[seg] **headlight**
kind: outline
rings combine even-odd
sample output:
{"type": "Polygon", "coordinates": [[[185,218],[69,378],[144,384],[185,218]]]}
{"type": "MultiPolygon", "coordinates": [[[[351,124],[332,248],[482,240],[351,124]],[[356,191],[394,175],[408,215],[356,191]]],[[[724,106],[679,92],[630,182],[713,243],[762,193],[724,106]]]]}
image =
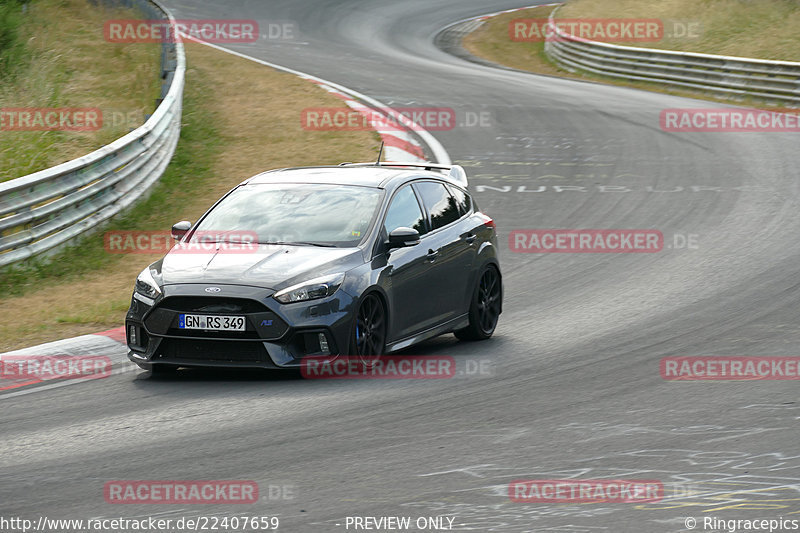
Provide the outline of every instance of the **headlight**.
{"type": "Polygon", "coordinates": [[[152,300],[154,300],[162,294],[161,288],[155,278],[157,274],[148,266],[138,275],[135,285],[135,292],[152,300]]]}
{"type": "Polygon", "coordinates": [[[310,280],[284,289],[275,293],[274,298],[283,304],[323,298],[334,294],[343,282],[345,278],[345,273],[340,273],[310,280]]]}

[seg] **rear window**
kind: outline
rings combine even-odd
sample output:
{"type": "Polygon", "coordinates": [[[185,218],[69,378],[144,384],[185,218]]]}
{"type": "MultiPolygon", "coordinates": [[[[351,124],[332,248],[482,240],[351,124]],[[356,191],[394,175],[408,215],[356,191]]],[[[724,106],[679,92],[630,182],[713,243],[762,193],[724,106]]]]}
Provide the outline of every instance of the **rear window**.
{"type": "Polygon", "coordinates": [[[447,225],[459,219],[460,215],[456,200],[448,191],[443,184],[435,182],[420,182],[415,185],[418,189],[421,195],[424,206],[430,212],[432,227],[433,230],[447,225]]]}
{"type": "Polygon", "coordinates": [[[471,211],[472,207],[472,200],[470,195],[464,191],[456,187],[451,186],[450,190],[457,203],[458,209],[461,216],[465,215],[471,211]]]}

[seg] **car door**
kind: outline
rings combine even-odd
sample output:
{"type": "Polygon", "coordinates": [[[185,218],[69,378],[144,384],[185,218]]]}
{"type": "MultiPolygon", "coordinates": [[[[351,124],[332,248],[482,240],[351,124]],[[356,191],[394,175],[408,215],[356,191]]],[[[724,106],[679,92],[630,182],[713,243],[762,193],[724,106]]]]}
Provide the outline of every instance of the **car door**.
{"type": "Polygon", "coordinates": [[[421,243],[415,246],[394,249],[388,252],[387,263],[385,269],[389,282],[389,310],[391,318],[388,336],[391,341],[405,338],[425,329],[434,323],[435,314],[432,308],[434,300],[430,285],[429,272],[432,266],[427,257],[426,238],[428,230],[426,217],[411,186],[406,184],[396,192],[390,202],[384,221],[385,236],[398,227],[408,227],[417,230],[421,236],[421,243]]]}
{"type": "Polygon", "coordinates": [[[456,186],[448,183],[448,188],[451,194],[455,198],[461,218],[456,224],[459,237],[463,241],[462,248],[466,250],[467,257],[462,258],[465,264],[469,265],[469,272],[464,283],[466,284],[460,314],[468,312],[477,278],[478,252],[483,238],[481,228],[485,221],[476,222],[474,215],[474,206],[470,194],[456,186]]]}
{"type": "Polygon", "coordinates": [[[421,199],[428,218],[430,232],[423,244],[430,267],[427,278],[432,300],[433,317],[434,323],[442,323],[455,318],[466,311],[465,304],[472,292],[469,282],[475,254],[473,246],[474,240],[469,237],[463,224],[461,224],[462,216],[457,199],[452,195],[443,183],[436,181],[421,181],[413,184],[421,199]]]}

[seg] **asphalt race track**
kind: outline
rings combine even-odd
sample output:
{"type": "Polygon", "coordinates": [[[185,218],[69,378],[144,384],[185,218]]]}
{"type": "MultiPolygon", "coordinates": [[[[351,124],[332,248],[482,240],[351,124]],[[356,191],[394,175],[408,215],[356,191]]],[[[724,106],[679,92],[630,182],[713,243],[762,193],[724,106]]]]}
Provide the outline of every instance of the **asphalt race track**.
{"type": "MultiPolygon", "coordinates": [[[[456,163],[466,167],[477,203],[498,223],[506,303],[496,335],[488,342],[460,343],[450,334],[408,353],[454,356],[463,374],[447,380],[303,380],[279,376],[183,372],[175,378],[153,378],[144,371],[123,372],[106,379],[2,397],[0,452],[2,515],[60,518],[241,515],[280,517],[280,532],[345,532],[347,516],[451,517],[455,531],[500,532],[686,532],[686,518],[716,517],[721,519],[800,518],[800,409],[797,380],[665,382],[658,369],[661,358],[673,356],[796,356],[800,354],[800,149],[791,133],[666,133],[658,126],[661,109],[717,107],[704,102],[629,89],[538,76],[467,62],[434,46],[435,35],[455,21],[527,3],[469,0],[276,0],[265,1],[168,0],[176,18],[230,18],[296,22],[297,38],[232,45],[228,48],[341,84],[392,106],[453,108],[460,121],[453,130],[432,132],[456,163]],[[256,505],[111,505],[103,499],[103,485],[110,480],[256,480],[262,498],[256,505]],[[662,252],[638,254],[515,253],[507,241],[512,230],[537,228],[658,229],[665,238],[662,252]],[[659,479],[668,497],[654,503],[517,503],[509,500],[508,484],[515,479],[659,479]]],[[[254,105],[269,100],[270,94],[252,94],[254,105]]]]}

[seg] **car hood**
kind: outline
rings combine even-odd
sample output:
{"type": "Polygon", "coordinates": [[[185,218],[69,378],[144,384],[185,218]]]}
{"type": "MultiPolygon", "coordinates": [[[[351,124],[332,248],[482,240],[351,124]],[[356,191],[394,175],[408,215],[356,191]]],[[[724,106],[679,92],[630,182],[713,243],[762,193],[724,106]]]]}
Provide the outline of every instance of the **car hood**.
{"type": "Polygon", "coordinates": [[[160,270],[163,286],[188,283],[207,283],[248,285],[278,290],[303,281],[331,273],[347,271],[363,262],[362,250],[355,248],[326,248],[310,246],[260,245],[247,251],[228,251],[206,252],[188,251],[177,245],[154,267],[160,270]]]}

